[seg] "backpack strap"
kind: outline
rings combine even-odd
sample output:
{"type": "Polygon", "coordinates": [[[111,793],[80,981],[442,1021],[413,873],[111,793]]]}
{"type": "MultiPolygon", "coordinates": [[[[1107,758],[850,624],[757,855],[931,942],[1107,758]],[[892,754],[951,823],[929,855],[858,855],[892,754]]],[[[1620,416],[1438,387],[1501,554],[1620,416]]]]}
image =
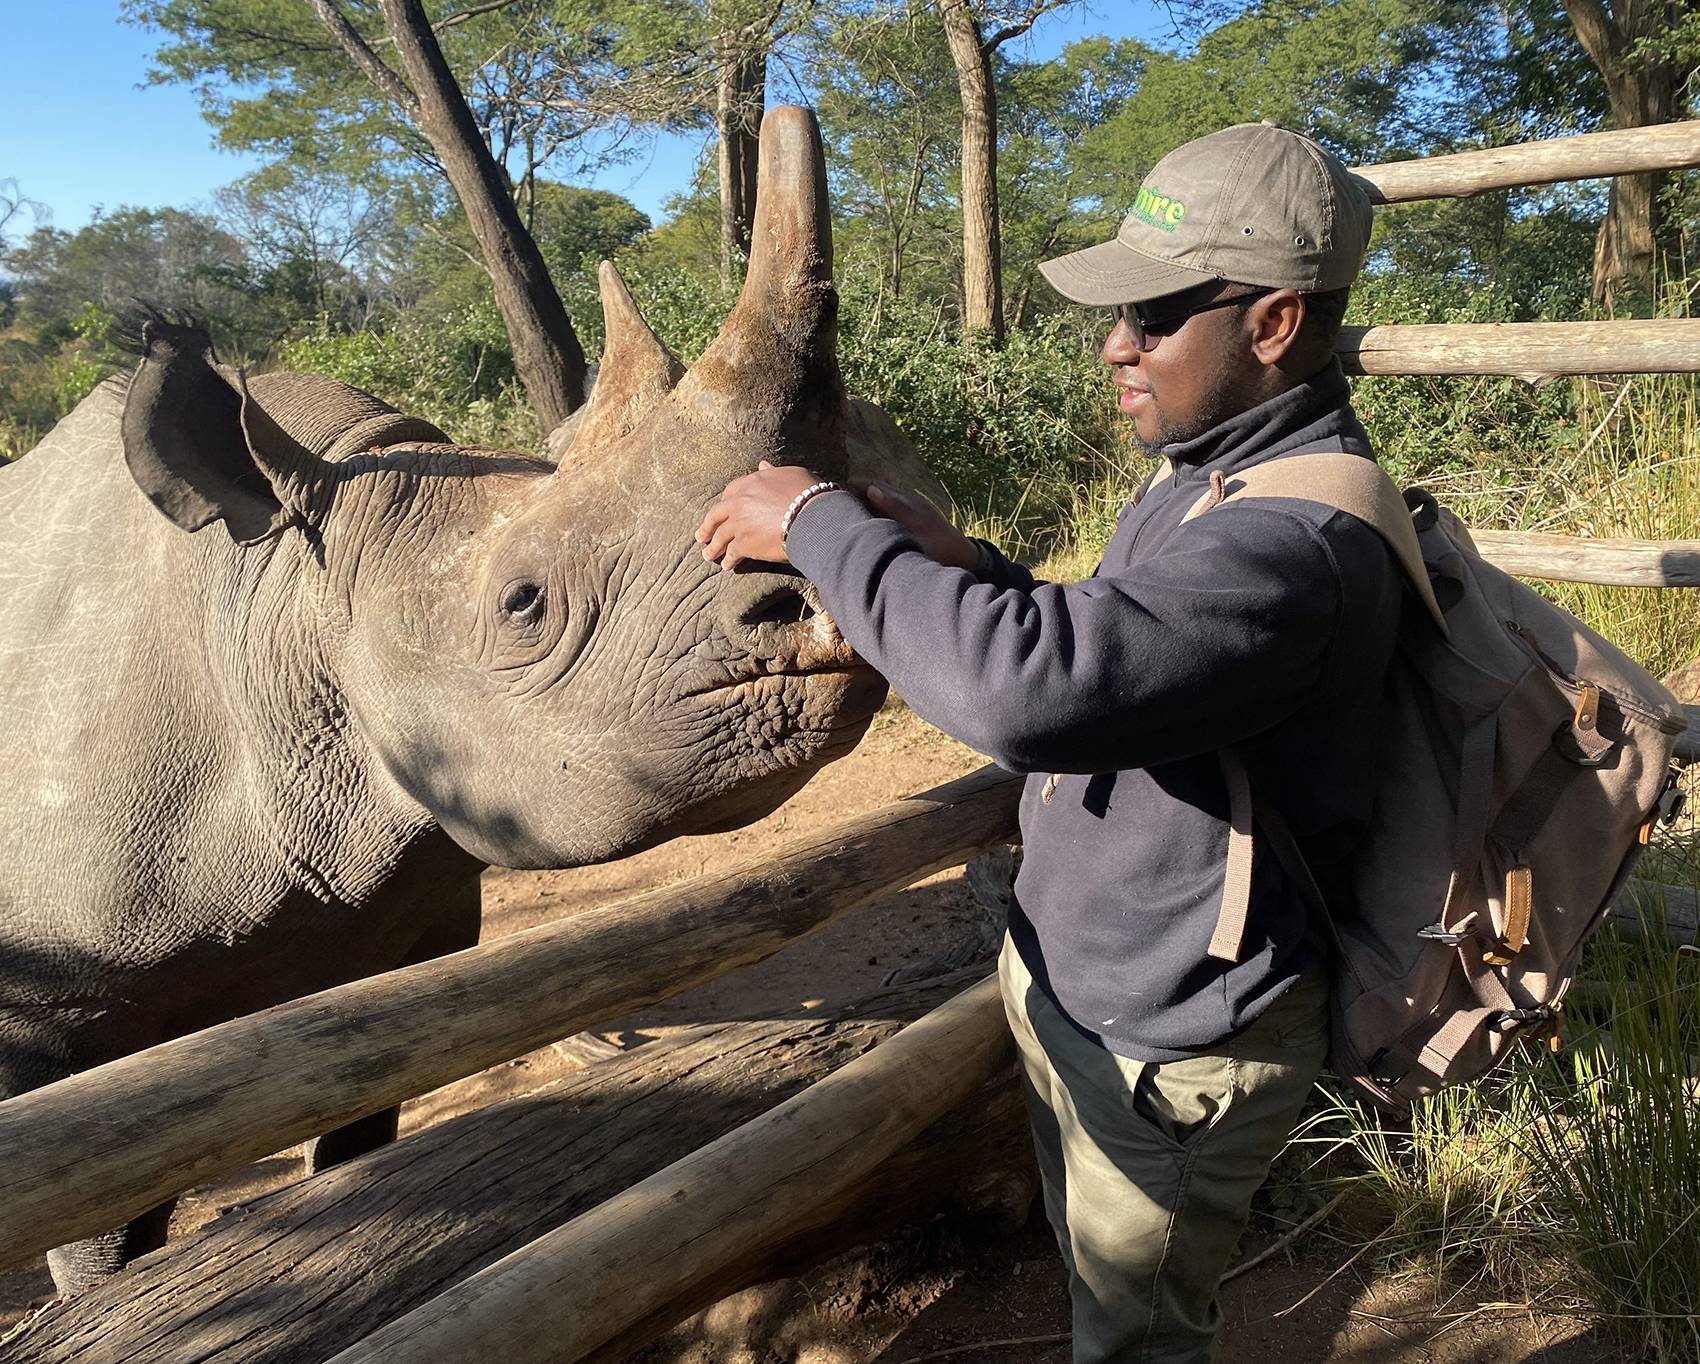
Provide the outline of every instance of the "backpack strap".
{"type": "Polygon", "coordinates": [[[1130,499],[1130,505],[1137,507],[1152,487],[1162,479],[1171,476],[1173,472],[1172,462],[1165,457],[1148,473],[1135,490],[1130,499]]]}
{"type": "MultiPolygon", "coordinates": [[[[1449,630],[1432,589],[1410,512],[1398,487],[1375,461],[1346,452],[1318,452],[1277,458],[1225,478],[1215,474],[1211,486],[1182,517],[1182,524],[1237,496],[1267,496],[1299,498],[1334,508],[1367,523],[1382,536],[1410,585],[1444,636],[1449,630]]],[[[1229,798],[1230,813],[1227,866],[1217,923],[1208,950],[1210,957],[1237,963],[1249,914],[1253,852],[1254,801],[1243,763],[1232,750],[1222,750],[1218,756],[1229,798]]],[[[1339,933],[1299,847],[1277,812],[1258,802],[1255,813],[1281,864],[1311,908],[1321,915],[1335,939],[1339,933]]]]}
{"type": "Polygon", "coordinates": [[[1227,862],[1217,922],[1207,950],[1209,956],[1232,963],[1239,960],[1249,913],[1254,849],[1253,836],[1253,803],[1248,775],[1238,755],[1231,749],[1222,749],[1217,755],[1228,793],[1230,813],[1227,862]]]}
{"type": "Polygon", "coordinates": [[[1321,919],[1337,949],[1341,946],[1339,929],[1295,837],[1278,810],[1264,801],[1254,798],[1243,762],[1235,750],[1228,748],[1217,752],[1228,793],[1230,809],[1227,866],[1217,922],[1207,955],[1231,963],[1239,962],[1249,911],[1254,840],[1254,822],[1309,909],[1321,919]]]}
{"type": "Polygon", "coordinates": [[[1277,458],[1231,475],[1200,497],[1183,518],[1186,522],[1231,498],[1243,496],[1286,497],[1316,502],[1350,514],[1374,528],[1388,545],[1414,591],[1444,636],[1449,633],[1443,612],[1436,602],[1409,509],[1398,487],[1376,461],[1345,452],[1318,452],[1277,458]]]}

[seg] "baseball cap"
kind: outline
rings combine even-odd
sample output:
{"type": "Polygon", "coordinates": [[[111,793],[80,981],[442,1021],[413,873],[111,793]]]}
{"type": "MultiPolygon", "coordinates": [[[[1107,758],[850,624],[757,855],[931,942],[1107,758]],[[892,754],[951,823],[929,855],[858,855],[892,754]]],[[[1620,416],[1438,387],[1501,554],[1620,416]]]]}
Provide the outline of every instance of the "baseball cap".
{"type": "Polygon", "coordinates": [[[1236,125],[1185,143],[1160,160],[1140,187],[1135,203],[1113,240],[1042,263],[1040,272],[1057,291],[1075,302],[1104,306],[1149,300],[1220,278],[1253,285],[1319,292],[1349,287],[1362,269],[1373,215],[1367,186],[1313,140],[1268,122],[1236,125]]]}

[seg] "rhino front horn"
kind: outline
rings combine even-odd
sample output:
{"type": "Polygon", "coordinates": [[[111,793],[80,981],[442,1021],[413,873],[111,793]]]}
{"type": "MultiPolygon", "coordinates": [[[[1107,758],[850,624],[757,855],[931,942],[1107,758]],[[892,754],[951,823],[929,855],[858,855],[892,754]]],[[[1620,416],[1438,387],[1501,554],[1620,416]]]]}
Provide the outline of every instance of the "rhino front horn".
{"type": "Polygon", "coordinates": [[[806,463],[823,473],[841,474],[846,464],[847,399],[836,356],[837,295],[833,285],[829,204],[822,143],[814,112],[801,106],[780,106],[767,112],[761,126],[755,217],[748,271],[738,302],[717,336],[675,391],[675,398],[694,416],[720,425],[792,463],[806,463]]]}

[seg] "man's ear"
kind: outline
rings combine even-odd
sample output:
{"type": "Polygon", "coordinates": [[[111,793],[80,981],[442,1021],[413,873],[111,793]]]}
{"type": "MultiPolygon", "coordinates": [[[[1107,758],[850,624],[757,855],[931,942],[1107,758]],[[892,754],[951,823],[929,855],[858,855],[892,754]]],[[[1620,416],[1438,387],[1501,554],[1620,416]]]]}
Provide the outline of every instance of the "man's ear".
{"type": "Polygon", "coordinates": [[[1248,307],[1246,316],[1251,335],[1252,350],[1257,359],[1266,366],[1278,366],[1295,357],[1305,311],[1303,297],[1294,289],[1282,288],[1256,300],[1248,307]]]}
{"type": "Polygon", "coordinates": [[[193,533],[221,519],[233,539],[244,544],[267,537],[291,520],[308,519],[323,499],[314,495],[328,467],[283,433],[248,397],[242,373],[217,364],[204,329],[154,318],[141,325],[143,359],[130,383],[121,428],[126,463],[135,482],[149,501],[180,528],[193,533]]]}

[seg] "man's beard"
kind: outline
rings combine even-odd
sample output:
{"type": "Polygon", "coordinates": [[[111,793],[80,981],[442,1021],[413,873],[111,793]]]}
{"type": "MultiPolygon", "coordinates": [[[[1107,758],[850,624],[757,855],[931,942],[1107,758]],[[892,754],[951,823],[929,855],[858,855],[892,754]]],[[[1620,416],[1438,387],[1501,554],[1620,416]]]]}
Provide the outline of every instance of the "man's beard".
{"type": "Polygon", "coordinates": [[[1242,390],[1243,384],[1229,382],[1223,367],[1209,386],[1209,396],[1197,412],[1184,421],[1173,421],[1162,414],[1159,395],[1153,390],[1152,397],[1158,413],[1158,428],[1149,440],[1139,435],[1137,427],[1133,429],[1134,440],[1148,457],[1156,458],[1163,456],[1167,447],[1191,441],[1227,420],[1255,406],[1260,399],[1242,390]]]}

